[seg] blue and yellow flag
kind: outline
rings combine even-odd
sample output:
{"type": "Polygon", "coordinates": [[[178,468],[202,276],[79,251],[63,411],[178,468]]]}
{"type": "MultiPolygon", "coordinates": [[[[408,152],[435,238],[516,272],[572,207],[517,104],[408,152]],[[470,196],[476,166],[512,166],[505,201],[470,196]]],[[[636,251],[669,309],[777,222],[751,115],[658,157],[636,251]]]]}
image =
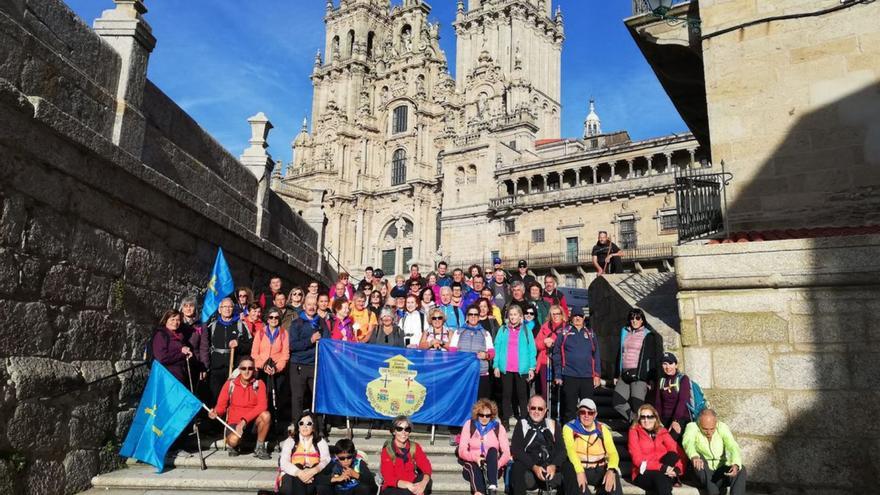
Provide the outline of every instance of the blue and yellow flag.
{"type": "Polygon", "coordinates": [[[220,301],[234,292],[235,289],[231,272],[223,254],[222,248],[218,248],[218,251],[212,273],[207,286],[205,297],[202,308],[201,321],[207,323],[212,315],[217,311],[220,301]]]}
{"type": "Polygon", "coordinates": [[[414,423],[460,426],[470,417],[471,408],[477,397],[479,374],[479,362],[473,353],[426,351],[322,339],[318,345],[315,410],[320,413],[354,417],[384,419],[392,418],[398,415],[408,415],[414,423]]]}
{"type": "Polygon", "coordinates": [[[163,471],[165,455],[171,445],[202,407],[202,403],[176,378],[158,361],[153,361],[148,381],[143,393],[136,413],[124,443],[119,454],[126,457],[132,457],[156,467],[159,473],[163,471]]]}

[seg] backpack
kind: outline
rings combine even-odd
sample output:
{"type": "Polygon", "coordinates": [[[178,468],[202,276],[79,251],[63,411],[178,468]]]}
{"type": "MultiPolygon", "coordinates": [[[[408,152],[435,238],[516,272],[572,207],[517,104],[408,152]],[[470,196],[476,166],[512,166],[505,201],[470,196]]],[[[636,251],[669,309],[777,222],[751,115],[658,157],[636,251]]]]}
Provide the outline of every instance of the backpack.
{"type": "MultiPolygon", "coordinates": [[[[499,440],[500,442],[500,423],[497,419],[496,422],[494,426],[492,431],[494,432],[496,436],[499,440]]],[[[469,425],[470,429],[469,434],[470,432],[469,438],[472,437],[476,430],[475,422],[472,420],[469,425]]]]}
{"type": "MultiPolygon", "coordinates": [[[[710,406],[700,385],[695,381],[689,377],[690,385],[690,397],[687,406],[691,421],[696,421],[702,411],[710,406]]],[[[670,387],[675,388],[680,390],[680,385],[682,374],[678,373],[670,387]]],[[[664,385],[667,378],[663,377],[660,382],[660,389],[664,388],[664,385]]]]}

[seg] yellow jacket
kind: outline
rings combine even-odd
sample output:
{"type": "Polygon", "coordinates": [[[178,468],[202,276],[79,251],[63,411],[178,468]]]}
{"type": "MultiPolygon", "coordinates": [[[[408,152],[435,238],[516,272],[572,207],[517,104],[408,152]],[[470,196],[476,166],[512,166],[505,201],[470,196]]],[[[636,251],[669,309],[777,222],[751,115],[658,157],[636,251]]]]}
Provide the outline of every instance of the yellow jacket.
{"type": "MultiPolygon", "coordinates": [[[[613,469],[619,473],[619,455],[615,446],[612,431],[606,424],[597,422],[601,426],[602,432],[602,439],[608,464],[608,469],[613,469]]],[[[568,459],[572,464],[576,473],[583,473],[584,469],[575,447],[575,440],[574,431],[570,424],[563,426],[562,435],[568,459]]],[[[575,419],[572,423],[579,420],[575,419]]]]}

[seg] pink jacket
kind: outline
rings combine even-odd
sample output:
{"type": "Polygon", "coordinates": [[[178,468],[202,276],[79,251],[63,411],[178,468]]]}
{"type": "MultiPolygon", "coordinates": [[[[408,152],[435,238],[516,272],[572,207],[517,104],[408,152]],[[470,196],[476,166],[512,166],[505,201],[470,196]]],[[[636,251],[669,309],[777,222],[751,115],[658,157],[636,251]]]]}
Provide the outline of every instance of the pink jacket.
{"type": "Polygon", "coordinates": [[[472,429],[471,424],[472,420],[468,420],[464,425],[462,430],[458,448],[458,455],[462,460],[470,462],[478,462],[481,456],[481,452],[485,452],[492,448],[498,449],[500,456],[498,463],[499,467],[505,466],[511,459],[510,445],[507,433],[504,426],[499,423],[497,437],[494,428],[489,431],[484,437],[481,437],[477,429],[473,427],[473,435],[469,436],[472,429]]]}

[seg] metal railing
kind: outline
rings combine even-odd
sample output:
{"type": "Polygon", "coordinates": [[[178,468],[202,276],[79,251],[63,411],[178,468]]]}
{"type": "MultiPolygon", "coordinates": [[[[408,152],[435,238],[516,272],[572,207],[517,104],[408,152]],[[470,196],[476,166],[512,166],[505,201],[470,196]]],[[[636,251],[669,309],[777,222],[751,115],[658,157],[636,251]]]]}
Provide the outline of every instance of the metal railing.
{"type": "MultiPolygon", "coordinates": [[[[592,265],[592,254],[591,250],[580,250],[576,252],[563,250],[550,253],[510,253],[502,252],[501,257],[503,261],[502,266],[506,270],[515,270],[518,260],[523,259],[527,261],[530,268],[538,269],[582,265],[592,265]]],[[[672,259],[674,243],[659,243],[642,245],[632,249],[624,250],[623,262],[639,262],[672,259]]],[[[449,261],[449,266],[465,269],[472,265],[477,265],[481,267],[491,266],[491,257],[487,255],[480,259],[454,259],[449,261]]]]}
{"type": "Polygon", "coordinates": [[[725,187],[732,178],[732,174],[725,172],[723,160],[720,173],[709,173],[702,169],[693,169],[687,168],[675,171],[675,190],[678,221],[678,231],[679,243],[723,235],[728,231],[726,227],[726,194],[725,187]]]}

